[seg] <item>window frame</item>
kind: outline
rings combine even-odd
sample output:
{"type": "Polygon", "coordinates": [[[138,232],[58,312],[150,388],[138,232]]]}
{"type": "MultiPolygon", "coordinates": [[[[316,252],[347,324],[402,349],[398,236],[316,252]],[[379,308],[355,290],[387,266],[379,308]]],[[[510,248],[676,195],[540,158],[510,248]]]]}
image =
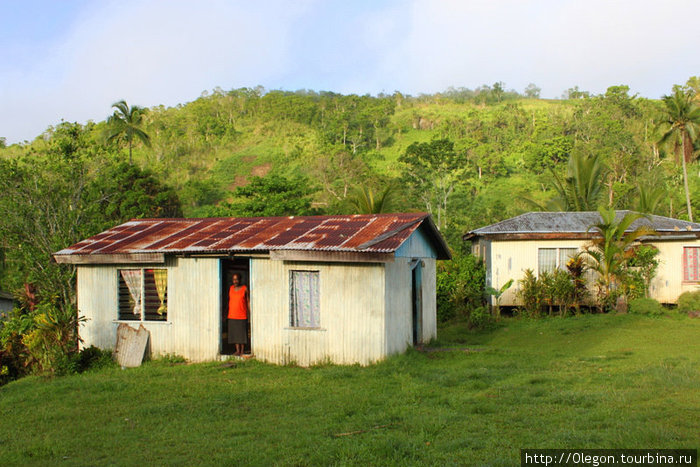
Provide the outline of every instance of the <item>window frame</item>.
{"type": "Polygon", "coordinates": [[[682,259],[681,263],[682,271],[682,283],[687,284],[695,284],[700,283],[700,246],[692,245],[684,245],[682,248],[682,259]],[[688,257],[686,253],[687,250],[696,250],[695,267],[695,278],[693,279],[687,276],[688,269],[688,265],[687,263],[688,257]]]}
{"type": "Polygon", "coordinates": [[[289,276],[288,301],[288,325],[287,329],[296,330],[326,330],[321,325],[321,272],[317,269],[288,269],[289,276]],[[315,274],[318,292],[316,294],[318,302],[316,307],[317,313],[315,326],[300,326],[294,324],[294,319],[295,305],[292,292],[293,278],[295,273],[311,273],[315,274]]]}
{"type": "Polygon", "coordinates": [[[552,247],[537,247],[537,277],[539,278],[543,271],[540,265],[540,250],[555,250],[555,263],[553,271],[544,271],[549,274],[553,273],[558,269],[565,270],[566,264],[562,264],[562,250],[574,250],[576,254],[581,252],[581,249],[579,247],[571,246],[556,246],[552,247]]]}
{"type": "Polygon", "coordinates": [[[169,268],[165,267],[120,267],[116,269],[116,280],[117,284],[116,289],[117,316],[114,322],[123,323],[154,323],[167,324],[171,323],[167,308],[168,304],[169,276],[169,268]],[[127,319],[120,317],[120,281],[123,280],[121,270],[135,270],[140,271],[140,304],[141,308],[139,318],[137,319],[127,319]],[[146,311],[147,292],[146,275],[147,271],[155,271],[160,270],[166,271],[166,283],[164,305],[166,306],[165,319],[148,319],[146,311]]]}

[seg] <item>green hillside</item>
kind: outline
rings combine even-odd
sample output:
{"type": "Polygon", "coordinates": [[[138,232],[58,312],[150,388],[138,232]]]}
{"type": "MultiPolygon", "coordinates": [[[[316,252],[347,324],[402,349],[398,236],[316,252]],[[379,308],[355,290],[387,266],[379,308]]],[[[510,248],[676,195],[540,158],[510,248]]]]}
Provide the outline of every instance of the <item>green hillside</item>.
{"type": "MultiPolygon", "coordinates": [[[[668,128],[669,103],[631,96],[627,86],[611,86],[604,94],[593,96],[577,91],[566,100],[542,100],[486,87],[474,91],[459,89],[432,95],[407,96],[401,94],[362,96],[310,91],[285,92],[257,89],[214,90],[189,103],[167,108],[161,106],[134,112],[134,128],[144,134],[130,140],[121,117],[84,125],[62,121],[31,142],[0,148],[0,289],[16,292],[29,283],[42,290],[40,296],[70,303],[74,298],[74,270],[50,264],[51,253],[132,217],[338,214],[357,212],[364,199],[389,193],[385,211],[429,211],[454,252],[466,248],[460,237],[469,230],[535,209],[594,209],[600,205],[688,218],[680,151],[686,149],[690,205],[700,209],[700,184],[696,159],[697,131],[681,141],[678,130],[661,142],[668,128]],[[593,180],[572,173],[574,163],[597,166],[593,180]]],[[[697,78],[669,92],[696,109],[697,78]]]]}

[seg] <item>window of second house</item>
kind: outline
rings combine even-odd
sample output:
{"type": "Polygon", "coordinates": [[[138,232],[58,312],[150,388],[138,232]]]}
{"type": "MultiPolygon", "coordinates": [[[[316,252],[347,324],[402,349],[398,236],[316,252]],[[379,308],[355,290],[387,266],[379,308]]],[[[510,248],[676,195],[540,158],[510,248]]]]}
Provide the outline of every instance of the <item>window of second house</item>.
{"type": "Polygon", "coordinates": [[[552,273],[556,269],[566,269],[566,264],[571,257],[575,256],[577,252],[577,248],[538,248],[538,274],[542,274],[543,272],[552,273]]]}
{"type": "Polygon", "coordinates": [[[684,247],[683,252],[683,280],[689,282],[700,282],[700,247],[684,247]]]}
{"type": "Polygon", "coordinates": [[[290,326],[297,328],[316,328],[320,327],[320,301],[319,278],[319,271],[309,271],[291,270],[289,277],[290,307],[290,326]]]}
{"type": "Polygon", "coordinates": [[[118,294],[118,319],[132,321],[167,321],[167,269],[119,269],[118,274],[119,289],[118,294]]]}

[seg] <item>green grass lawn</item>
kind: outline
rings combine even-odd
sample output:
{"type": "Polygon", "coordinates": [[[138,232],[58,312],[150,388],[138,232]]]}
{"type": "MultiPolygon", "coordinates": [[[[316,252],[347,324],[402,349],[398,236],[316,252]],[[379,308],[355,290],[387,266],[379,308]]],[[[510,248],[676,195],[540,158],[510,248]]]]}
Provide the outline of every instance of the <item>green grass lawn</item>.
{"type": "Polygon", "coordinates": [[[130,465],[135,463],[181,465],[273,465],[366,464],[378,465],[437,464],[518,465],[520,448],[699,448],[700,437],[700,320],[676,317],[648,318],[629,315],[617,316],[599,315],[534,321],[507,319],[491,331],[471,332],[459,324],[440,329],[439,352],[412,351],[370,367],[323,366],[313,368],[279,367],[252,361],[223,364],[174,365],[158,360],[130,370],[110,368],[49,380],[38,377],[25,378],[0,388],[0,465],[130,465]]]}

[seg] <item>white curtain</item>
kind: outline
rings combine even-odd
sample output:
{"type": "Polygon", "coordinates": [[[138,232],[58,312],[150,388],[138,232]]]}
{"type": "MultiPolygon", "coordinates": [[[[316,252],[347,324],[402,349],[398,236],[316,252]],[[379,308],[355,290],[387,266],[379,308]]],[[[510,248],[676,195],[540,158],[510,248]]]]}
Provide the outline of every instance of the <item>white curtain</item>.
{"type": "Polygon", "coordinates": [[[544,272],[551,273],[555,270],[556,266],[557,254],[557,248],[538,248],[538,275],[544,272]]]}
{"type": "Polygon", "coordinates": [[[123,279],[129,290],[131,297],[134,302],[134,307],[133,311],[134,315],[139,316],[141,315],[141,303],[142,289],[141,270],[132,269],[120,270],[123,279]]]}
{"type": "Polygon", "coordinates": [[[319,327],[320,323],[319,274],[317,271],[290,271],[290,294],[291,316],[291,327],[319,327]]]}

